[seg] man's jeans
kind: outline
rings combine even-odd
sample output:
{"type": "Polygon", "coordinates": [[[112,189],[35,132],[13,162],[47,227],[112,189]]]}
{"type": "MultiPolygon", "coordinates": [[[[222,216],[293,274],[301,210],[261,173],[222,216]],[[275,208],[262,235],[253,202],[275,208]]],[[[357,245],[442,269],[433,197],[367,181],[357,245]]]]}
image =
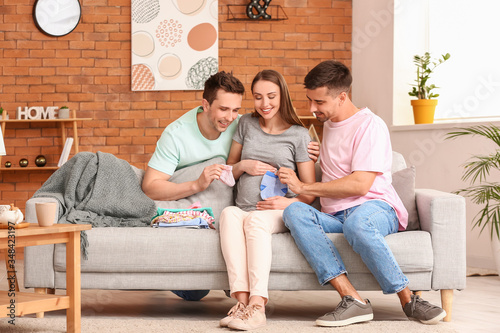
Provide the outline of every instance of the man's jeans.
{"type": "Polygon", "coordinates": [[[199,301],[209,293],[209,290],[190,290],[186,291],[176,290],[172,290],[173,293],[178,296],[188,301],[199,301]]]}
{"type": "Polygon", "coordinates": [[[308,205],[300,202],[293,203],[286,208],[283,214],[283,219],[297,245],[315,272],[321,285],[325,285],[331,280],[347,272],[339,253],[331,240],[327,237],[326,233],[343,233],[346,239],[352,247],[354,251],[360,255],[363,261],[377,280],[384,294],[396,293],[404,289],[408,284],[408,280],[401,270],[384,238],[388,234],[397,233],[399,224],[396,213],[390,205],[380,200],[371,200],[357,206],[338,212],[334,215],[323,213],[308,205]]]}

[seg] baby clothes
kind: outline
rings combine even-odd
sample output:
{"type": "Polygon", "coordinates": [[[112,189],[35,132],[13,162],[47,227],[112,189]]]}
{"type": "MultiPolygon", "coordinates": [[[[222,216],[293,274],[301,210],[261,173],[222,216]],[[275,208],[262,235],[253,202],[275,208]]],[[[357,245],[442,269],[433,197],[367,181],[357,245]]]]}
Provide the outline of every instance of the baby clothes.
{"type": "Polygon", "coordinates": [[[220,178],[218,179],[221,181],[225,184],[231,187],[233,187],[235,184],[235,180],[233,175],[232,170],[233,167],[229,165],[225,165],[225,167],[221,174],[220,178]]]}
{"type": "Polygon", "coordinates": [[[288,191],[288,187],[286,184],[282,184],[279,179],[277,175],[270,171],[267,171],[263,177],[261,182],[260,189],[260,195],[262,199],[266,199],[275,196],[285,196],[288,191]]]}
{"type": "Polygon", "coordinates": [[[213,224],[215,221],[214,217],[208,212],[206,210],[192,209],[188,209],[186,210],[166,210],[158,216],[154,218],[151,223],[151,226],[156,227],[165,227],[188,226],[200,228],[209,228],[209,224],[213,224]]]}

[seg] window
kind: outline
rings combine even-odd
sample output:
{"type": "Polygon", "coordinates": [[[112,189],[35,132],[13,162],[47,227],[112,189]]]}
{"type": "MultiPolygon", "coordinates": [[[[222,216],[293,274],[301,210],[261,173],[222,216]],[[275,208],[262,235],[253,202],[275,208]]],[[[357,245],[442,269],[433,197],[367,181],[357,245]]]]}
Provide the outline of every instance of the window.
{"type": "Polygon", "coordinates": [[[463,0],[432,0],[420,1],[402,0],[395,3],[394,34],[394,125],[412,124],[411,113],[401,115],[400,108],[409,108],[409,91],[416,75],[412,56],[429,51],[434,58],[449,52],[451,56],[450,60],[436,69],[431,82],[440,88],[435,91],[440,94],[435,116],[435,120],[493,117],[500,117],[500,44],[499,40],[500,24],[498,17],[500,3],[495,0],[479,0],[474,2],[463,0]]]}

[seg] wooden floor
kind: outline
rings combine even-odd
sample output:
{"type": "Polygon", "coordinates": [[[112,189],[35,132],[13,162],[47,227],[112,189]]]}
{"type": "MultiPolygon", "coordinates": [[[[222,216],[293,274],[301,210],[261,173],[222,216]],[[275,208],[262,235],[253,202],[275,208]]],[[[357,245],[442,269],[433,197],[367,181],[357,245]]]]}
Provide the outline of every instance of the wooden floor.
{"type": "MultiPolygon", "coordinates": [[[[166,291],[128,291],[106,290],[82,290],[82,316],[115,317],[167,317],[172,319],[217,320],[223,317],[235,301],[226,297],[222,291],[212,291],[200,302],[189,302],[182,300],[170,292],[166,291]]],[[[475,276],[467,278],[467,289],[460,291],[454,291],[452,322],[444,323],[459,332],[500,332],[500,276],[475,276]]],[[[340,299],[336,292],[306,291],[293,292],[271,291],[267,311],[267,319],[283,320],[290,319],[302,321],[312,321],[321,315],[332,310],[340,299]]],[[[396,295],[384,295],[380,292],[361,292],[362,296],[370,299],[374,310],[374,320],[407,320],[401,309],[396,295]]],[[[440,292],[423,292],[423,298],[435,304],[440,304],[440,292]]],[[[7,285],[4,262],[0,262],[0,290],[7,290],[7,285]]],[[[63,311],[49,312],[45,316],[65,316],[63,311]]],[[[22,289],[22,278],[19,285],[22,289]]]]}

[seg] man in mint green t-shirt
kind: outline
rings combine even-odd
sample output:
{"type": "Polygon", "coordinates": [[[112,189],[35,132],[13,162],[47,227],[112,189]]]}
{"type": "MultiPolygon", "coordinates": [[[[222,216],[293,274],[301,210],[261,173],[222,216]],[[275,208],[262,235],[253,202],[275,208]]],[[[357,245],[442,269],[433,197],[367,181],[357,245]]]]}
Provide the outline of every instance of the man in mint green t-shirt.
{"type": "MultiPolygon", "coordinates": [[[[215,164],[205,167],[200,177],[196,180],[177,184],[169,181],[175,171],[191,165],[197,164],[218,156],[222,157],[227,160],[237,123],[238,113],[241,107],[244,90],[244,84],[230,73],[222,71],[211,76],[205,83],[202,106],[192,109],[169,125],[164,131],[158,142],[154,153],[149,162],[142,184],[143,191],[153,200],[170,201],[181,199],[205,190],[214,180],[219,179],[224,166],[219,164],[215,164]]],[[[208,294],[210,290],[173,290],[172,292],[183,299],[191,301],[198,301],[208,294]]]]}
{"type": "Polygon", "coordinates": [[[227,159],[233,136],[237,126],[236,120],[240,109],[244,92],[244,85],[230,73],[222,71],[211,76],[205,83],[202,105],[189,111],[181,117],[166,127],[149,162],[142,184],[143,191],[154,200],[168,201],[181,199],[205,190],[214,180],[219,179],[224,166],[219,164],[207,166],[197,180],[177,184],[169,181],[170,178],[176,170],[205,161],[218,156],[227,159]]]}

